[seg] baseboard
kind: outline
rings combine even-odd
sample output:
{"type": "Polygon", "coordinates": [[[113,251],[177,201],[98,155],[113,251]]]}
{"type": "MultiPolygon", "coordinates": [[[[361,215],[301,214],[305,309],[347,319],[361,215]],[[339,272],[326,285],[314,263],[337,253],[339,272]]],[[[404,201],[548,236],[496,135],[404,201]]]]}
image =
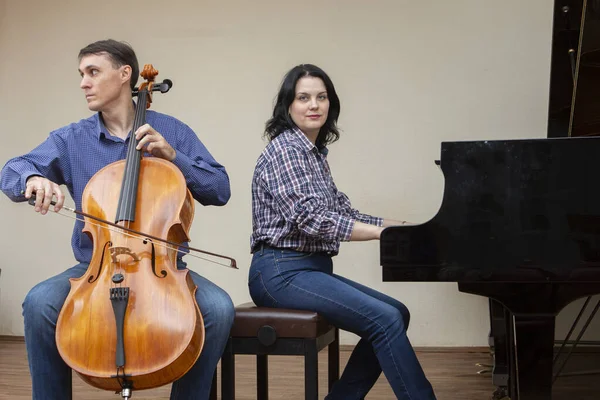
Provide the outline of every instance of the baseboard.
{"type": "MultiPolygon", "coordinates": [[[[420,352],[435,352],[458,353],[484,353],[490,351],[488,347],[479,346],[477,347],[415,347],[415,351],[420,352]]],[[[20,336],[0,335],[0,342],[24,342],[24,336],[20,336]]],[[[345,344],[347,345],[340,345],[340,351],[348,351],[350,352],[354,349],[355,345],[345,344]]]]}
{"type": "Polygon", "coordinates": [[[489,353],[491,349],[487,346],[463,346],[451,347],[429,346],[414,346],[414,350],[417,352],[426,352],[449,353],[489,353]]]}
{"type": "MultiPolygon", "coordinates": [[[[429,346],[416,346],[414,348],[416,352],[454,353],[490,353],[490,348],[486,346],[474,346],[470,347],[466,346],[449,347],[429,346]]],[[[581,345],[575,348],[574,353],[600,353],[600,346],[591,346],[581,345]]],[[[24,336],[4,335],[0,335],[0,342],[24,342],[24,336]]],[[[340,345],[340,351],[346,351],[350,352],[354,349],[355,345],[340,345]]],[[[554,350],[558,350],[561,346],[556,345],[554,350]]]]}
{"type": "MultiPolygon", "coordinates": [[[[465,346],[450,347],[430,346],[417,346],[413,348],[417,352],[425,352],[448,353],[489,353],[490,351],[489,347],[483,346],[471,346],[473,347],[465,346]]],[[[356,345],[349,345],[340,345],[340,351],[352,351],[356,345]]]]}
{"type": "Polygon", "coordinates": [[[0,335],[0,342],[24,342],[24,336],[20,336],[4,335],[0,335]]]}

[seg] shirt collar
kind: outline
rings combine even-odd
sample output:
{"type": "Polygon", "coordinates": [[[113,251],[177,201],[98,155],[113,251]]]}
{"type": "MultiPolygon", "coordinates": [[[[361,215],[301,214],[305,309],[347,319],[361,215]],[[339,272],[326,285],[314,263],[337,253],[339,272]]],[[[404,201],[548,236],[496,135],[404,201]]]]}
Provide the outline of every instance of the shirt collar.
{"type": "Polygon", "coordinates": [[[101,117],[101,113],[97,112],[94,116],[96,122],[96,126],[94,131],[99,141],[100,140],[106,138],[110,136],[111,136],[104,124],[101,117]]]}
{"type": "Polygon", "coordinates": [[[305,151],[310,152],[314,152],[316,151],[320,153],[325,156],[329,153],[327,147],[323,147],[323,148],[319,150],[307,137],[299,128],[295,127],[290,130],[291,141],[292,140],[296,141],[305,151]]]}
{"type": "MultiPolygon", "coordinates": [[[[112,136],[104,124],[101,116],[101,112],[97,112],[92,118],[95,120],[96,126],[93,132],[97,135],[98,140],[107,139],[114,141],[123,141],[122,139],[112,136]]],[[[135,101],[132,101],[133,107],[137,107],[135,101]]],[[[146,111],[146,117],[148,117],[148,111],[146,111]]]]}

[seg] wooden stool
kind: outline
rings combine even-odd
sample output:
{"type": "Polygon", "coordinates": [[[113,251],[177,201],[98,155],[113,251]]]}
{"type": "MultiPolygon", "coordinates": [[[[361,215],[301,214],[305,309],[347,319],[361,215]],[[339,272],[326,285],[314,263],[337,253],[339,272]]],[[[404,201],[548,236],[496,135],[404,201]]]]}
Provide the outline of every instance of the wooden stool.
{"type": "Polygon", "coordinates": [[[257,400],[268,400],[268,355],[303,355],[305,362],[305,399],[318,400],[318,352],[328,345],[328,375],[329,391],[339,378],[339,332],[322,317],[311,311],[257,307],[251,302],[237,306],[235,318],[228,343],[221,360],[222,374],[222,400],[235,400],[235,354],[257,355],[257,400]]]}

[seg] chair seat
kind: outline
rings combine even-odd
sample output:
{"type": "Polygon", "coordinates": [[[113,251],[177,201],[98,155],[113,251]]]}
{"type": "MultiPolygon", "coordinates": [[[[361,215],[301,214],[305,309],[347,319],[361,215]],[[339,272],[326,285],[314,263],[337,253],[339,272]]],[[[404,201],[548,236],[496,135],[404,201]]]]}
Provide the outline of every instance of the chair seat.
{"type": "Polygon", "coordinates": [[[326,333],[333,328],[323,317],[319,316],[316,312],[300,310],[260,307],[256,306],[251,302],[238,305],[235,309],[235,318],[231,333],[231,337],[256,337],[260,329],[265,326],[269,326],[275,329],[278,338],[316,338],[326,333]]]}
{"type": "Polygon", "coordinates": [[[330,324],[315,312],[300,310],[260,307],[251,302],[238,305],[235,309],[235,317],[229,340],[222,357],[222,400],[235,400],[235,354],[256,355],[257,367],[257,400],[268,400],[268,357],[272,355],[291,355],[304,357],[304,368],[305,400],[318,400],[318,354],[323,348],[328,347],[328,382],[330,391],[339,377],[339,330],[330,324]]]}

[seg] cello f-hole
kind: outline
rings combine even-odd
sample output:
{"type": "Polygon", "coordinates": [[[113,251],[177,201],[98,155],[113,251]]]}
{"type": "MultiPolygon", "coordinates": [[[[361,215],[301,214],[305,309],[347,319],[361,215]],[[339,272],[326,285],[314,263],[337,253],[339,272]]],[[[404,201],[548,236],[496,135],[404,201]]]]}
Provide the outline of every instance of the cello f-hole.
{"type": "Polygon", "coordinates": [[[103,265],[106,249],[108,247],[112,246],[112,242],[108,241],[109,242],[106,242],[102,252],[102,254],[99,265],[98,270],[96,275],[91,275],[88,279],[88,283],[92,283],[96,281],[100,275],[103,265]]]}
{"type": "Polygon", "coordinates": [[[156,271],[156,259],[155,255],[156,255],[155,251],[155,247],[153,241],[148,238],[143,241],[144,244],[147,244],[149,241],[151,245],[151,253],[152,251],[151,260],[152,270],[155,276],[159,278],[164,278],[168,275],[166,270],[162,270],[160,271],[161,275],[159,276],[156,271]]]}

